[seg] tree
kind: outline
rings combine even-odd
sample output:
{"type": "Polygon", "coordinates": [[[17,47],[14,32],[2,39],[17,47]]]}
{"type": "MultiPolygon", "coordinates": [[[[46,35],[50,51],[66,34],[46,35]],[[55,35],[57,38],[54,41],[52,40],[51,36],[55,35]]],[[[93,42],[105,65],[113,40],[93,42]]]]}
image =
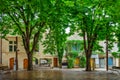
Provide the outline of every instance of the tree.
{"type": "MultiPolygon", "coordinates": [[[[115,0],[113,3],[115,4],[109,5],[112,7],[110,9],[112,10],[109,10],[109,14],[110,12],[114,20],[114,25],[116,26],[115,31],[116,29],[115,34],[115,36],[118,49],[118,51],[117,52],[113,52],[112,54],[115,58],[119,58],[118,64],[119,63],[120,63],[120,14],[119,13],[120,9],[116,7],[120,6],[120,1],[119,0],[115,0]]],[[[120,66],[120,64],[118,65],[120,66]]]]}
{"type": "Polygon", "coordinates": [[[120,52],[112,52],[113,57],[118,58],[120,58],[120,52]]]}
{"type": "Polygon", "coordinates": [[[116,24],[113,25],[117,26],[115,33],[116,38],[117,38],[116,42],[118,43],[118,52],[120,52],[120,14],[119,13],[120,9],[116,7],[120,6],[120,1],[118,0],[116,0],[115,3],[116,4],[111,6],[114,8],[110,8],[113,10],[110,12],[112,14],[113,18],[116,23],[116,24]]]}
{"type": "MultiPolygon", "coordinates": [[[[68,64],[68,68],[73,68],[74,66],[75,59],[79,57],[80,59],[81,55],[84,55],[83,51],[83,47],[82,44],[83,46],[83,41],[81,40],[67,40],[66,45],[66,56],[68,64]]],[[[82,62],[83,61],[80,61],[80,65],[82,62]]]]}
{"type": "MultiPolygon", "coordinates": [[[[18,1],[10,0],[1,0],[1,8],[0,8],[3,13],[3,19],[6,15],[9,19],[9,21],[3,21],[9,23],[11,27],[7,27],[8,29],[12,29],[13,34],[17,34],[21,36],[23,41],[23,43],[28,59],[28,70],[33,70],[32,60],[33,54],[33,53],[35,50],[37,44],[43,31],[44,31],[44,27],[47,22],[47,17],[48,17],[51,4],[49,0],[16,0],[18,1]],[[30,45],[32,45],[31,49],[30,46],[30,45]]],[[[4,29],[5,25],[2,25],[3,29],[4,29]]],[[[8,26],[7,24],[6,26],[8,26]]]]}
{"type": "Polygon", "coordinates": [[[70,27],[69,25],[68,27],[69,21],[69,16],[68,18],[69,14],[68,10],[66,10],[67,7],[65,2],[67,1],[65,1],[60,0],[56,2],[53,6],[54,7],[53,12],[50,19],[49,18],[48,25],[49,27],[47,31],[48,31],[47,35],[43,43],[43,44],[45,48],[44,52],[49,53],[55,55],[53,54],[57,54],[59,63],[59,66],[61,69],[62,65],[62,60],[65,48],[67,38],[68,34],[66,32],[66,28],[70,27]]]}
{"type": "Polygon", "coordinates": [[[46,46],[45,52],[52,54],[57,54],[59,62],[59,66],[61,69],[62,65],[62,59],[64,51],[66,39],[67,38],[67,34],[65,32],[65,28],[62,24],[61,25],[62,21],[58,21],[57,19],[59,18],[56,19],[55,24],[52,24],[52,28],[50,28],[49,33],[47,35],[45,40],[43,44],[44,44],[45,48],[46,46]]]}
{"type": "MultiPolygon", "coordinates": [[[[84,44],[84,49],[86,57],[86,71],[91,71],[90,60],[94,46],[95,46],[96,42],[100,41],[100,39],[105,39],[105,36],[103,37],[102,38],[103,34],[105,35],[106,31],[105,31],[105,25],[109,23],[108,22],[112,21],[110,20],[112,19],[108,18],[108,21],[106,21],[107,17],[104,13],[104,11],[106,11],[108,10],[104,8],[107,7],[104,5],[108,2],[107,1],[101,2],[103,1],[84,1],[76,0],[75,5],[72,11],[75,11],[71,13],[73,13],[73,16],[76,15],[75,19],[74,19],[76,23],[77,27],[78,25],[78,30],[80,34],[80,36],[83,36],[84,44]],[[80,3],[82,4],[77,4],[80,3]],[[104,34],[104,30],[105,32],[104,34]]],[[[108,24],[107,26],[109,26],[108,24]]]]}

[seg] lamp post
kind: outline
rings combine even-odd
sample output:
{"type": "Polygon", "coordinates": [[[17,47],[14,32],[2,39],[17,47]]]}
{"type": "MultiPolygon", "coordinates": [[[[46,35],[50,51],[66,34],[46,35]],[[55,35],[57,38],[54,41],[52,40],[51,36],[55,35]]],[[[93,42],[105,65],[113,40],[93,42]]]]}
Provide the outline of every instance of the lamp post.
{"type": "Polygon", "coordinates": [[[18,37],[16,35],[16,55],[15,59],[16,63],[16,72],[18,69],[18,37]]]}
{"type": "Polygon", "coordinates": [[[108,37],[106,37],[106,69],[108,72],[108,37]]]}

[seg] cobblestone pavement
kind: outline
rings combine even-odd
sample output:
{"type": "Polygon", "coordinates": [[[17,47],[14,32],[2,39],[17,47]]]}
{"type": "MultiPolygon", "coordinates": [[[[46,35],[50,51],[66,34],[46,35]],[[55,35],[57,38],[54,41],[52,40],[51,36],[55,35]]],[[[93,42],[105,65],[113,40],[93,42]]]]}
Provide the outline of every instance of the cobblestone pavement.
{"type": "Polygon", "coordinates": [[[78,70],[62,69],[38,69],[40,70],[28,71],[23,70],[25,71],[21,70],[22,71],[15,71],[3,73],[0,74],[0,80],[120,80],[120,76],[119,74],[115,74],[108,71],[109,72],[100,70],[99,71],[95,71],[87,72],[83,70],[79,70],[78,68],[78,70]]]}

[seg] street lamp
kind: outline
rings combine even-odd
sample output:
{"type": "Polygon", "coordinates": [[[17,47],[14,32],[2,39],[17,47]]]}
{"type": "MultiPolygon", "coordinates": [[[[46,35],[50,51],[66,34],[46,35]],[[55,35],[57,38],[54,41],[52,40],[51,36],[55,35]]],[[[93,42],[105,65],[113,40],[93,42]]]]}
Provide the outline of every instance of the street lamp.
{"type": "Polygon", "coordinates": [[[18,47],[18,37],[16,35],[16,51],[15,58],[16,66],[16,70],[18,70],[18,50],[19,52],[18,47]]]}
{"type": "Polygon", "coordinates": [[[108,39],[106,37],[106,42],[105,40],[106,46],[106,69],[108,72],[108,39]]]}

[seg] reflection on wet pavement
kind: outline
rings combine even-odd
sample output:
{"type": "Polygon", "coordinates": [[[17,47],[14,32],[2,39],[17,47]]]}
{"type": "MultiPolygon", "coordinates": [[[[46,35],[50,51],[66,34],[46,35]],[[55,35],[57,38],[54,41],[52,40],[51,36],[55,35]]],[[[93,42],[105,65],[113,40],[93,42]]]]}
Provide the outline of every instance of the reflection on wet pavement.
{"type": "Polygon", "coordinates": [[[60,69],[62,70],[51,70],[45,69],[47,70],[42,70],[26,71],[19,71],[15,72],[15,71],[10,73],[2,74],[0,74],[0,80],[120,80],[120,79],[119,75],[113,74],[114,73],[109,73],[105,71],[94,71],[90,72],[82,71],[77,70],[79,71],[64,70],[60,69]]]}

